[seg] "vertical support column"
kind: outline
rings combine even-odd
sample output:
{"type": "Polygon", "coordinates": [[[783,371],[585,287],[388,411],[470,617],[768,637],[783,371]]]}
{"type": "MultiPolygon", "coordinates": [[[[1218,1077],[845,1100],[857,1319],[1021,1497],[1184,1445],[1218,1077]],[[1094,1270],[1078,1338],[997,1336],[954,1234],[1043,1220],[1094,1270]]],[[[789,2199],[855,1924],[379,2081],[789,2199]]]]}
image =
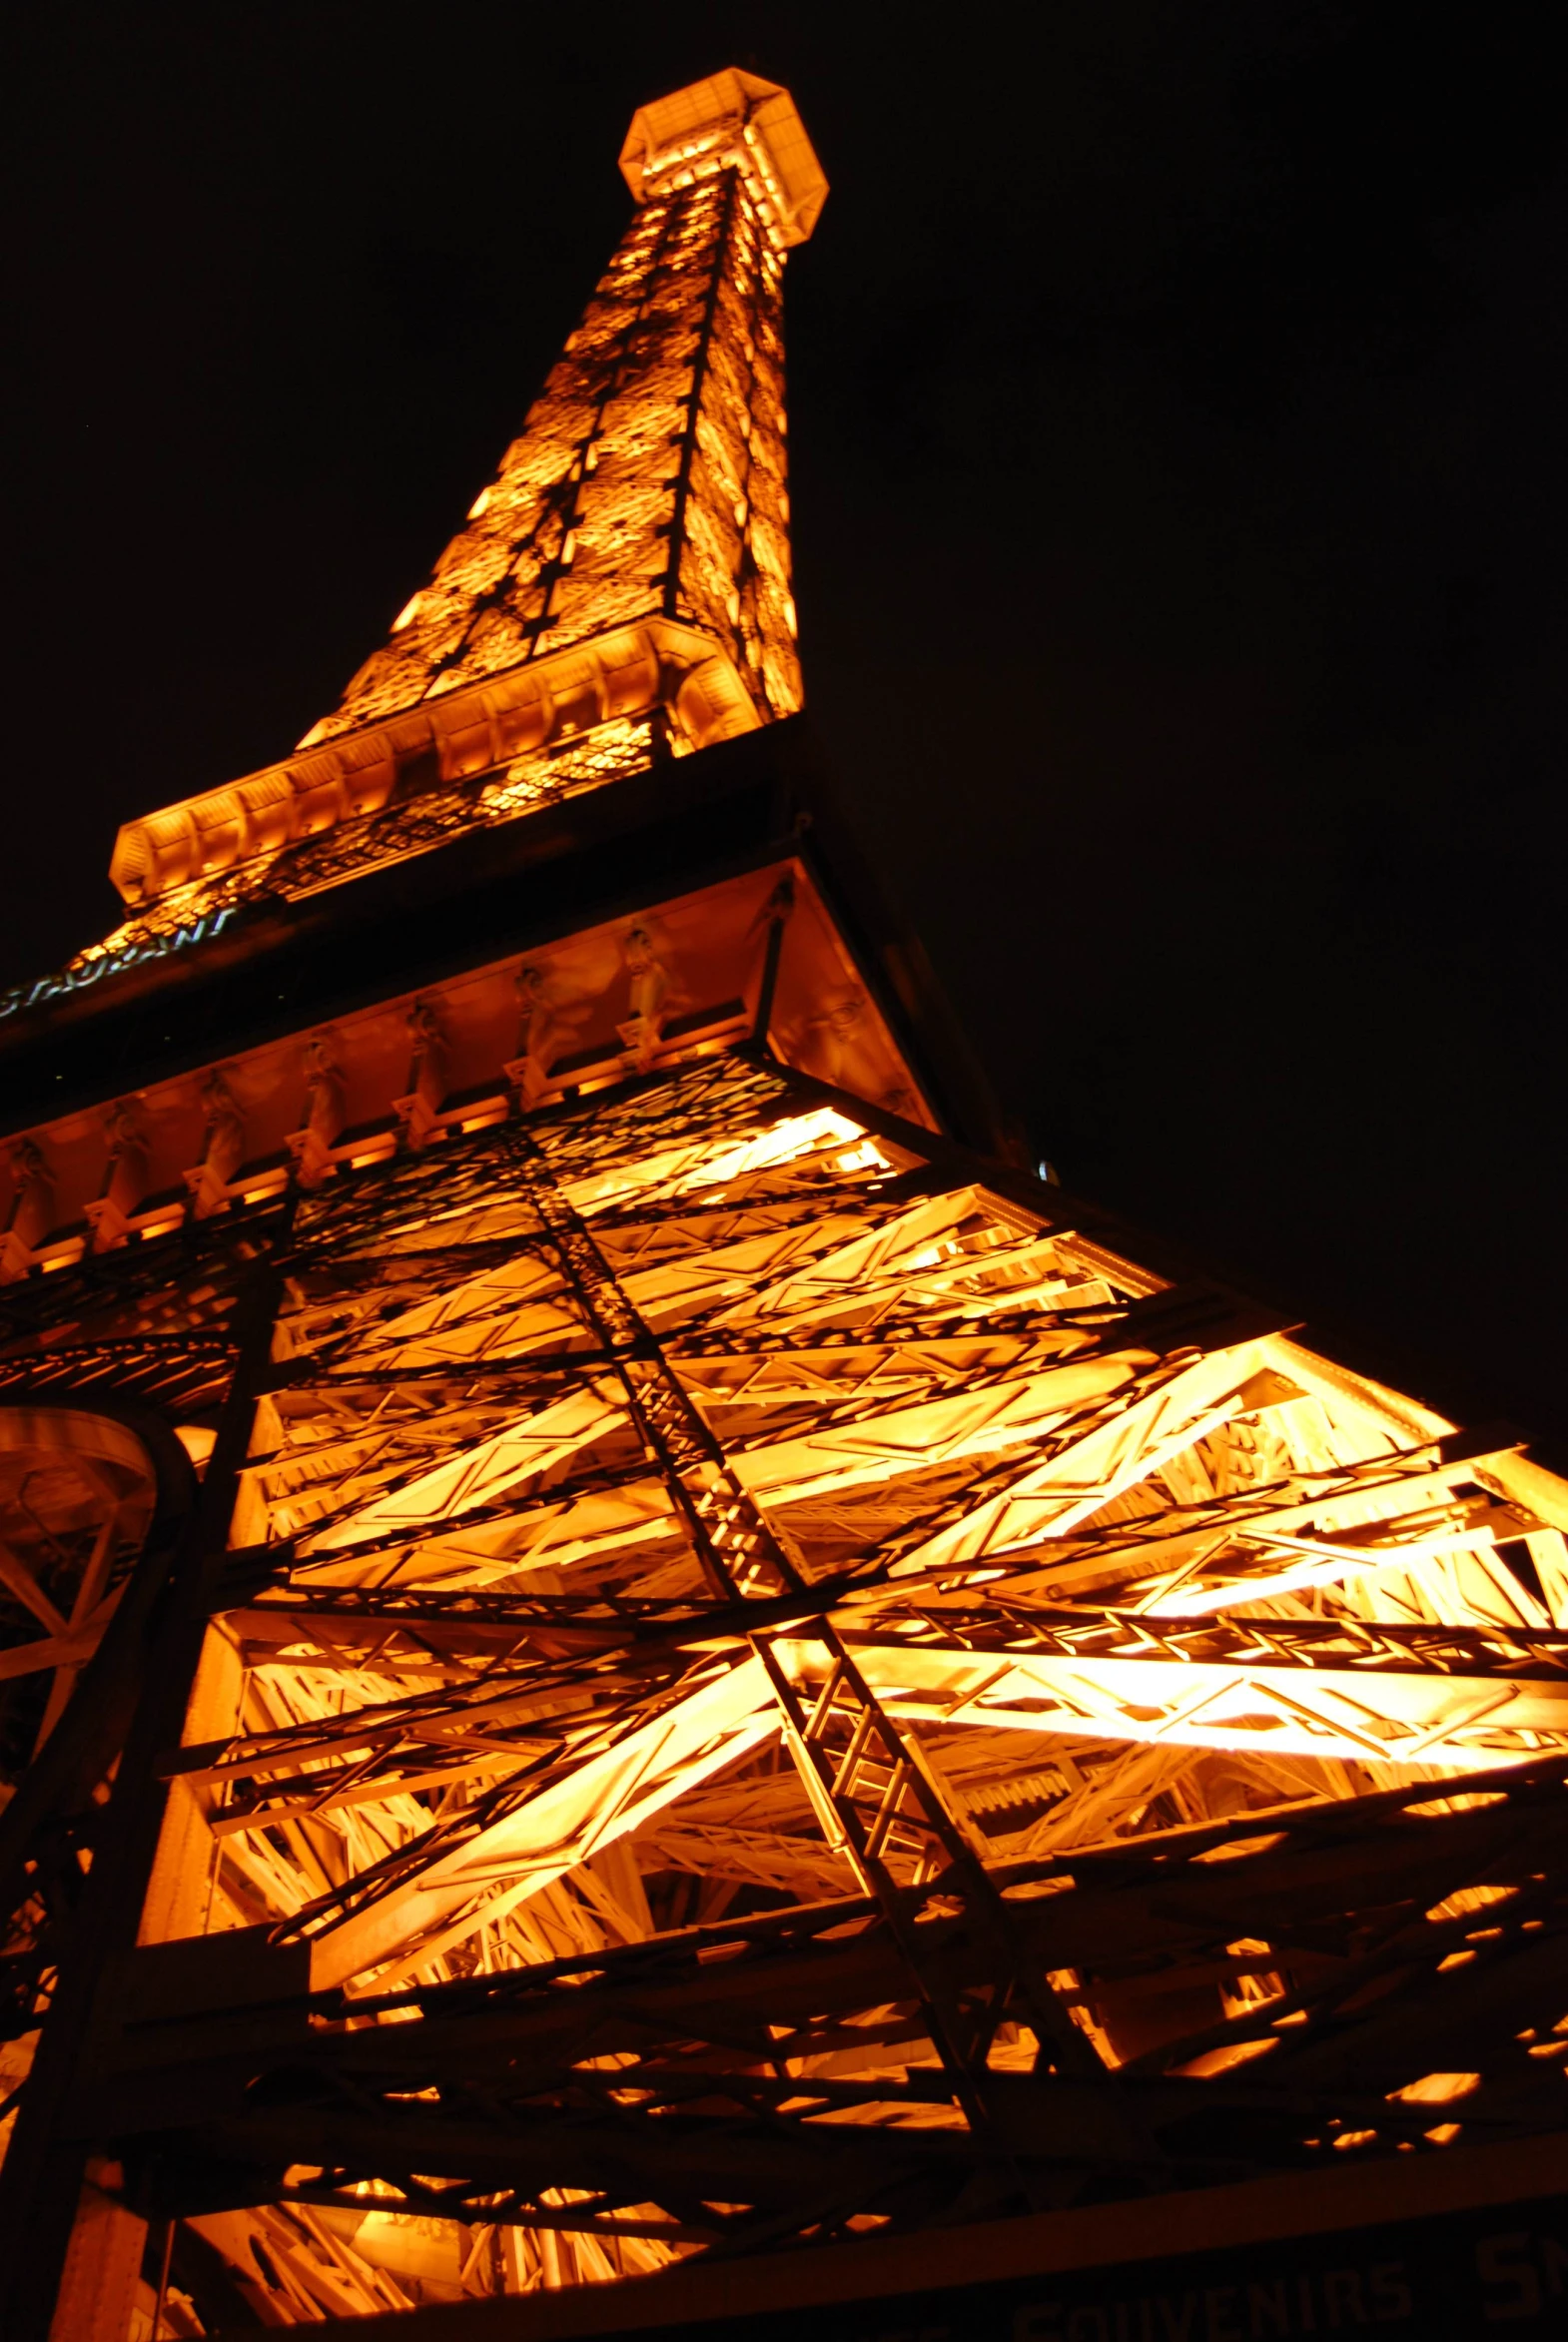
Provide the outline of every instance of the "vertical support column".
{"type": "MultiPolygon", "coordinates": [[[[110,2170],[92,2165],[91,2142],[72,2127],[71,2103],[88,2061],[94,2012],[112,1959],[130,1951],[147,1926],[163,1935],[196,1908],[176,1872],[188,1845],[185,1817],[175,1821],[161,1878],[168,1791],[155,1766],[159,1754],[179,1740],[202,1659],[212,1585],[221,1564],[260,1379],[268,1367],[280,1287],[277,1272],[260,1265],[238,1310],[239,1361],[205,1482],[180,1542],[93,1862],[0,2181],[0,2332],[18,2342],[122,2342],[134,2300],[146,2228],[110,2192],[110,2170]]],[[[287,1237],[288,1214],[276,1234],[287,1237]]]]}
{"type": "Polygon", "coordinates": [[[766,943],[756,1011],[751,1036],[751,1045],[772,1059],[775,1055],[769,1037],[785,930],[793,913],[795,902],[794,878],[786,873],[774,888],[762,915],[767,919],[766,943]]]}
{"type": "Polygon", "coordinates": [[[709,279],[693,358],[688,417],[682,439],[669,532],[670,555],[663,588],[662,614],[672,618],[679,614],[682,555],[685,547],[687,505],[690,497],[693,465],[698,445],[698,425],[725,261],[729,251],[732,225],[738,197],[738,178],[733,170],[724,173],[719,217],[714,234],[709,279]]]}

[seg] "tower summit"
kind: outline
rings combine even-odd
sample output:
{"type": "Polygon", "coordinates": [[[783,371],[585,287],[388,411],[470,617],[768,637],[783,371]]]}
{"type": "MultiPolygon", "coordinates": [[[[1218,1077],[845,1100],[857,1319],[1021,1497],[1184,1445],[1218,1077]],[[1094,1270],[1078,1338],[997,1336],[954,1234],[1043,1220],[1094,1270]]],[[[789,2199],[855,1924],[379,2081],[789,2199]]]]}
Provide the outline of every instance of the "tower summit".
{"type": "Polygon", "coordinates": [[[788,92],[734,70],[637,111],[620,162],[638,209],[544,390],[425,583],[296,754],[263,772],[125,826],[111,868],[139,935],[151,920],[191,922],[271,893],[292,897],[462,830],[497,822],[796,712],[802,702],[790,576],[781,290],[785,254],[811,234],[827,188],[788,92]],[[591,733],[592,749],[564,752],[591,733]]]}
{"type": "Polygon", "coordinates": [[[112,863],[128,916],[113,936],[1,1001],[0,1345],[0,2303],[15,2342],[122,2342],[293,2325],[473,2340],[624,2330],[966,2332],[1033,2338],[1293,2334],[1405,2321],[1435,2337],[1544,2314],[1568,2260],[1561,2030],[1568,1999],[1568,1493],[1506,1428],[1464,1429],[1362,1375],[1162,1244],[1005,1162],[994,1115],[918,952],[862,872],[803,738],[790,571],[781,285],[827,189],[789,93],[733,70],[639,109],[620,155],[634,216],[561,359],[459,530],[335,707],[276,765],[126,825],[112,863]]]}

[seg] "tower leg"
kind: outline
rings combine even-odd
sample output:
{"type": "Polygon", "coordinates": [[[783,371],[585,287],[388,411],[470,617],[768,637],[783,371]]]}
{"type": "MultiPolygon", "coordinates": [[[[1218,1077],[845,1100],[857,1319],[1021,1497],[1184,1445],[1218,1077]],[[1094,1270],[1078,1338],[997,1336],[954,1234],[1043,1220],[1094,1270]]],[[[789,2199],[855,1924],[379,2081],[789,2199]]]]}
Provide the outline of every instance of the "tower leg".
{"type": "Polygon", "coordinates": [[[119,2201],[90,2180],[83,2185],[50,2331],[50,2342],[122,2342],[129,2331],[146,2240],[147,2223],[126,2210],[119,2201]]]}

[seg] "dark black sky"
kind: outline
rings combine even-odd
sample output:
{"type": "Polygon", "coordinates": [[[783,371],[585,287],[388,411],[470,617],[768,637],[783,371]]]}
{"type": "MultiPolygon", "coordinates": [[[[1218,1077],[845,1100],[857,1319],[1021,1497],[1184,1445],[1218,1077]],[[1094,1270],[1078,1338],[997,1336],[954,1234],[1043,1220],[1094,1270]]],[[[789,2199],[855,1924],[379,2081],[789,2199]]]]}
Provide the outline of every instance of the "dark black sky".
{"type": "Polygon", "coordinates": [[[300,5],[92,8],[55,0],[7,33],[6,413],[5,977],[39,971],[112,920],[105,865],[117,821],[267,761],[325,709],[429,566],[535,390],[627,214],[613,158],[634,104],[726,62],[746,62],[793,88],[835,188],[817,238],[788,273],[798,589],[813,720],[999,1086],[1069,1180],[1180,1236],[1442,1404],[1515,1415],[1567,1452],[1563,911],[1564,149],[1549,7],[1280,6],[1265,0],[948,8],[300,5]]]}

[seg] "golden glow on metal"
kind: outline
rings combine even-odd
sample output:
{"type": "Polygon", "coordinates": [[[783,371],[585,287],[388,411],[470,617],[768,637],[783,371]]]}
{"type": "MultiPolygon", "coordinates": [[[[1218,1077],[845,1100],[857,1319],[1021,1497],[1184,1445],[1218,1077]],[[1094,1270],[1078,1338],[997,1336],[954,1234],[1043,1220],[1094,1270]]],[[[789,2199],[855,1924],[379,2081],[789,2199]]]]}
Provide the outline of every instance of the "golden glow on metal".
{"type": "MultiPolygon", "coordinates": [[[[1154,2069],[1191,2091],[1278,2085],[1295,2156],[1439,2145],[1490,2101],[1492,2036],[1400,2013],[1363,2087],[1290,2080],[1342,2022],[1314,1895],[1347,1896],[1306,1839],[1302,1874],[1267,1871],[1314,1814],[1340,1834],[1403,1793],[1418,1816],[1491,1809],[1499,1765],[1568,1765],[1568,1491],[1506,1448],[1457,1450],[1440,1418],[1264,1329],[1211,1289],[1173,1288],[1078,1229],[1043,1187],[1031,1207],[947,1164],[939,1142],[777,1067],[725,1053],[638,1074],[639,1029],[668,996],[655,919],[629,938],[625,1062],[585,1099],[444,1109],[450,1016],[418,1001],[401,1018],[415,1058],[388,1149],[335,1145],[348,1053],[315,1041],[298,1194],[219,1600],[185,1727],[142,1941],[204,1958],[203,2009],[260,1989],[262,1955],[313,1991],[311,2070],[341,2072],[365,2118],[349,2151],[335,2082],[291,2094],[273,2199],[188,2221],[282,2322],[648,2272],[780,2213],[752,2146],[693,2202],[669,2149],[710,2105],[730,2159],[757,2133],[818,2204],[824,2124],[879,2141],[843,2206],[859,2218],[910,2129],[987,2149],[995,2075],[1072,2082],[1070,2131],[1113,2078],[1154,2069]],[[477,2179],[427,2108],[474,1992],[497,1996],[483,2071],[511,2108],[477,2179]],[[977,2051],[963,2001],[889,1929],[913,1912],[1006,1962],[1018,1929],[1048,1930],[977,2051]],[[1096,1848],[1155,1866],[1145,1921],[1095,1903],[1096,1848]],[[527,2028],[562,2024],[606,1993],[606,2012],[546,2055],[527,2028]],[[1218,1916],[1189,1947],[1170,1919],[1208,1895],[1218,1916]],[[605,2089],[617,2109],[610,2164],[587,2149],[605,2089]],[[660,1977],[682,1992],[668,2042],[648,1997],[660,1977]],[[689,1969],[693,1927],[716,1929],[714,1964],[689,1969]],[[648,1961],[628,2002],[613,1979],[630,1954],[648,1961]]],[[[1447,1984],[1533,1910],[1513,1872],[1422,1867],[1399,1957],[1447,1984]]],[[[142,2033],[102,2069],[121,2126],[192,2120],[142,2033]]],[[[18,1677],[79,1661],[103,1603],[65,1637],[33,1580],[18,1677]]],[[[262,2168],[283,2138],[264,2092],[224,2135],[262,2168]]],[[[201,2069],[201,2016],[166,2008],[170,2075],[201,2069]]],[[[66,1360],[93,1331],[67,1292],[50,1335],[66,1360]]],[[[238,1076],[210,1094],[210,1161],[222,1160],[238,1076]]],[[[525,1025],[552,1030],[544,984],[517,988],[525,1025]]],[[[1516,1839],[1531,1879],[1552,1860],[1549,1834],[1516,1839]]],[[[191,1308],[171,1257],[162,1324],[191,1308]]],[[[270,1202],[234,1225],[265,1246],[270,1202]]]]}
{"type": "MultiPolygon", "coordinates": [[[[0,1720],[22,1811],[73,1759],[82,1787],[9,1913],[7,2099],[53,2009],[66,1885],[90,1882],[112,1755],[78,1763],[71,1685],[129,1617],[157,1479],[130,1432],[86,1411],[95,1386],[161,1414],[211,1508],[183,1731],[156,1760],[169,1794],[138,1935],[100,1992],[64,2119],[101,2147],[59,2301],[58,2336],[149,2336],[148,2207],[267,2325],[299,2325],[650,2273],[708,2248],[724,2255],[1187,2186],[1245,2173],[1559,2129],[1568,1885],[1568,1487],[1521,1456],[1303,1348],[1237,1295],[1140,1267],[1097,1216],[946,1142],[803,864],[792,855],[50,1124],[9,1143],[0,1196],[0,1720]]],[[[295,895],[741,731],[797,705],[784,481],[778,255],[809,232],[825,189],[786,92],[731,72],[638,112],[622,160],[641,209],[551,383],[430,581],[294,759],[123,832],[116,863],[138,951],[264,886],[295,895]]],[[[169,2329],[204,2331],[171,2258],[169,2329]]]]}
{"type": "Polygon", "coordinates": [[[295,893],[487,820],[504,818],[652,762],[657,726],[677,754],[796,710],[802,700],[790,574],[781,292],[782,251],[808,235],[827,189],[787,93],[748,74],[726,74],[638,113],[622,161],[640,208],[521,431],[436,565],[333,711],[308,732],[297,754],[262,773],[125,825],[110,874],[140,918],[99,950],[124,951],[157,905],[180,923],[260,890],[295,893]],[[401,776],[434,750],[435,792],[413,817],[393,809],[401,776]],[[574,778],[557,753],[563,740],[618,727],[597,765],[574,778]],[[470,783],[489,771],[505,777],[475,797],[470,783]],[[348,830],[345,841],[311,851],[321,833],[348,830]]]}
{"type": "Polygon", "coordinates": [[[725,168],[738,168],[769,239],[783,249],[809,239],[829,189],[789,92],[750,73],[733,68],[637,110],[620,154],[621,170],[637,202],[682,188],[725,168]]]}
{"type": "Polygon", "coordinates": [[[0,1288],[81,1259],[155,1241],[295,1180],[308,1189],[337,1173],[504,1117],[513,1099],[530,1111],[588,1089],[724,1051],[753,1030],[775,914],[783,921],[769,1022],[773,1044],[784,1061],[916,1122],[934,1123],[931,1111],[803,865],[789,862],[649,907],[635,919],[601,926],[371,1008],[35,1129],[0,1148],[0,1288]]]}

